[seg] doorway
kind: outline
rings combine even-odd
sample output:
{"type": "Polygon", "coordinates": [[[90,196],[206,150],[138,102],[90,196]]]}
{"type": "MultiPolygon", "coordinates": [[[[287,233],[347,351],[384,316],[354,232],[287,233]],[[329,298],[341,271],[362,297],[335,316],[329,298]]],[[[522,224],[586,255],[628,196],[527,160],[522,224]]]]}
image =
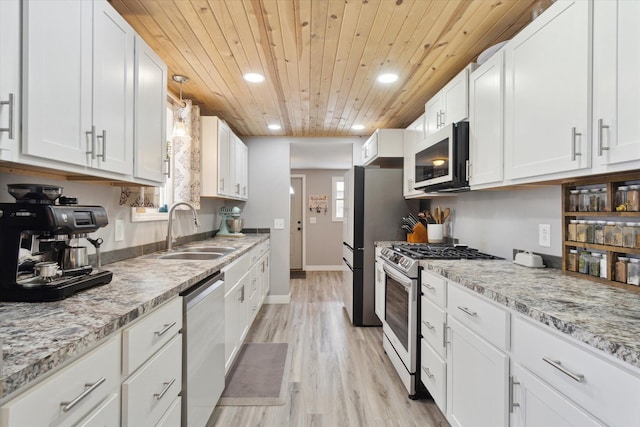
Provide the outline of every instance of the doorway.
{"type": "Polygon", "coordinates": [[[291,198],[290,211],[290,270],[304,270],[304,223],[305,225],[303,204],[305,199],[305,175],[291,175],[291,187],[290,194],[291,198]]]}

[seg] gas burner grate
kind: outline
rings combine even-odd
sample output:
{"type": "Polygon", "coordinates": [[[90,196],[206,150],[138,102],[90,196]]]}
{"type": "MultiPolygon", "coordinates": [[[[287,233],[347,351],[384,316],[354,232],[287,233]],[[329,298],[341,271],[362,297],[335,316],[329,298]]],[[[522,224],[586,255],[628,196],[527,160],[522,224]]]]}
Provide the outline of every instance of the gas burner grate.
{"type": "Polygon", "coordinates": [[[484,259],[488,260],[503,259],[492,255],[480,252],[478,250],[464,246],[452,246],[444,244],[401,244],[393,246],[393,249],[401,254],[416,260],[454,260],[459,259],[480,260],[484,259]]]}

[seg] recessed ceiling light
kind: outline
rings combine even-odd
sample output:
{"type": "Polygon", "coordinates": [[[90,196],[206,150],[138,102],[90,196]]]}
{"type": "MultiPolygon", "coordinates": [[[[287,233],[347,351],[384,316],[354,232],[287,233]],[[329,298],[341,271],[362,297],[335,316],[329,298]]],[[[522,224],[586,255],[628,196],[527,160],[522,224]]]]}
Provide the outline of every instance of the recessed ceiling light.
{"type": "Polygon", "coordinates": [[[272,124],[268,125],[268,127],[270,130],[280,130],[281,128],[281,126],[277,124],[272,124]]]}
{"type": "Polygon", "coordinates": [[[360,124],[356,124],[351,127],[354,130],[362,130],[366,127],[365,126],[360,124]]]}
{"type": "Polygon", "coordinates": [[[243,76],[246,81],[248,81],[254,83],[258,83],[262,82],[266,79],[265,78],[262,74],[254,73],[247,73],[243,76]]]}
{"type": "Polygon", "coordinates": [[[392,83],[398,80],[399,76],[397,74],[391,73],[384,73],[386,74],[382,74],[377,77],[378,82],[383,83],[392,83]]]}

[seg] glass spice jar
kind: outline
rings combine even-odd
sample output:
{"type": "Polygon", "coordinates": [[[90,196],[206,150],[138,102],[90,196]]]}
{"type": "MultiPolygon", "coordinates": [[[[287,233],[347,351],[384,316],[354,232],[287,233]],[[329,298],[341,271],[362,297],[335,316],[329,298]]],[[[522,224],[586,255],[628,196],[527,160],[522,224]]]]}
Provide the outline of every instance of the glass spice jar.
{"type": "Polygon", "coordinates": [[[576,241],[577,237],[577,230],[578,220],[570,220],[569,224],[567,226],[567,239],[570,241],[576,241]]]}
{"type": "Polygon", "coordinates": [[[634,248],[636,249],[640,249],[640,223],[636,223],[635,228],[635,239],[634,248]]]}
{"type": "Polygon", "coordinates": [[[589,274],[592,276],[596,277],[600,277],[600,268],[601,254],[599,253],[592,253],[589,259],[589,274]]]}
{"type": "Polygon", "coordinates": [[[636,212],[640,211],[640,185],[630,185],[627,194],[627,211],[631,211],[636,212]]]}
{"type": "Polygon", "coordinates": [[[579,200],[579,196],[580,190],[570,190],[568,207],[568,211],[573,212],[579,211],[578,210],[579,200]]]}
{"type": "Polygon", "coordinates": [[[617,211],[626,211],[627,209],[628,202],[627,197],[627,193],[630,187],[626,186],[619,186],[616,192],[615,199],[616,212],[617,211]]]}
{"type": "Polygon", "coordinates": [[[615,222],[611,221],[607,221],[605,225],[605,245],[613,246],[614,242],[614,240],[615,222]]]}
{"type": "Polygon", "coordinates": [[[623,233],[624,223],[622,222],[616,222],[614,227],[613,236],[613,246],[622,246],[623,233]]]}
{"type": "Polygon", "coordinates": [[[567,259],[567,270],[575,272],[578,271],[578,251],[575,249],[570,249],[569,252],[567,259]]]}
{"type": "Polygon", "coordinates": [[[625,283],[627,282],[627,274],[629,258],[625,257],[618,257],[618,258],[615,264],[614,275],[614,280],[618,282],[625,283]]]}
{"type": "Polygon", "coordinates": [[[587,212],[589,211],[590,201],[590,191],[587,189],[583,189],[585,190],[580,190],[580,194],[578,207],[578,211],[583,212],[587,212]]]}
{"type": "Polygon", "coordinates": [[[599,211],[603,212],[607,212],[609,211],[608,198],[607,188],[601,188],[599,194],[599,211]]]}
{"type": "Polygon", "coordinates": [[[636,229],[637,231],[636,223],[628,222],[623,227],[622,246],[626,248],[634,248],[635,244],[636,236],[636,229]]]}
{"type": "Polygon", "coordinates": [[[596,244],[604,245],[605,243],[605,227],[606,221],[596,221],[596,223],[594,227],[594,239],[593,243],[596,244]]]}
{"type": "Polygon", "coordinates": [[[636,258],[630,258],[627,271],[627,284],[635,285],[640,287],[640,259],[636,258]]]}
{"type": "Polygon", "coordinates": [[[576,241],[581,242],[589,243],[593,243],[593,224],[588,224],[594,221],[579,220],[577,226],[577,230],[576,241]]]}
{"type": "Polygon", "coordinates": [[[589,201],[589,211],[591,212],[595,212],[599,211],[599,197],[600,189],[592,189],[590,190],[589,201]]]}
{"type": "Polygon", "coordinates": [[[579,253],[578,266],[578,271],[581,273],[585,274],[589,274],[589,263],[591,255],[589,251],[583,251],[579,253]]]}

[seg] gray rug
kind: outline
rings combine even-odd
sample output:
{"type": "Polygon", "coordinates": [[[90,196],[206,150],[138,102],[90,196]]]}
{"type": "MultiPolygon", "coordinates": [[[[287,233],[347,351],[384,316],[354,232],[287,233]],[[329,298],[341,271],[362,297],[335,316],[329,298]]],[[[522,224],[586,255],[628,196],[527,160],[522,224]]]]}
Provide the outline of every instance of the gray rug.
{"type": "Polygon", "coordinates": [[[241,348],[234,365],[229,372],[225,389],[218,403],[222,406],[274,406],[286,404],[287,398],[288,381],[291,361],[290,349],[288,343],[244,343],[241,348]]]}
{"type": "Polygon", "coordinates": [[[290,273],[290,279],[306,279],[306,272],[301,270],[291,270],[290,273]]]}

